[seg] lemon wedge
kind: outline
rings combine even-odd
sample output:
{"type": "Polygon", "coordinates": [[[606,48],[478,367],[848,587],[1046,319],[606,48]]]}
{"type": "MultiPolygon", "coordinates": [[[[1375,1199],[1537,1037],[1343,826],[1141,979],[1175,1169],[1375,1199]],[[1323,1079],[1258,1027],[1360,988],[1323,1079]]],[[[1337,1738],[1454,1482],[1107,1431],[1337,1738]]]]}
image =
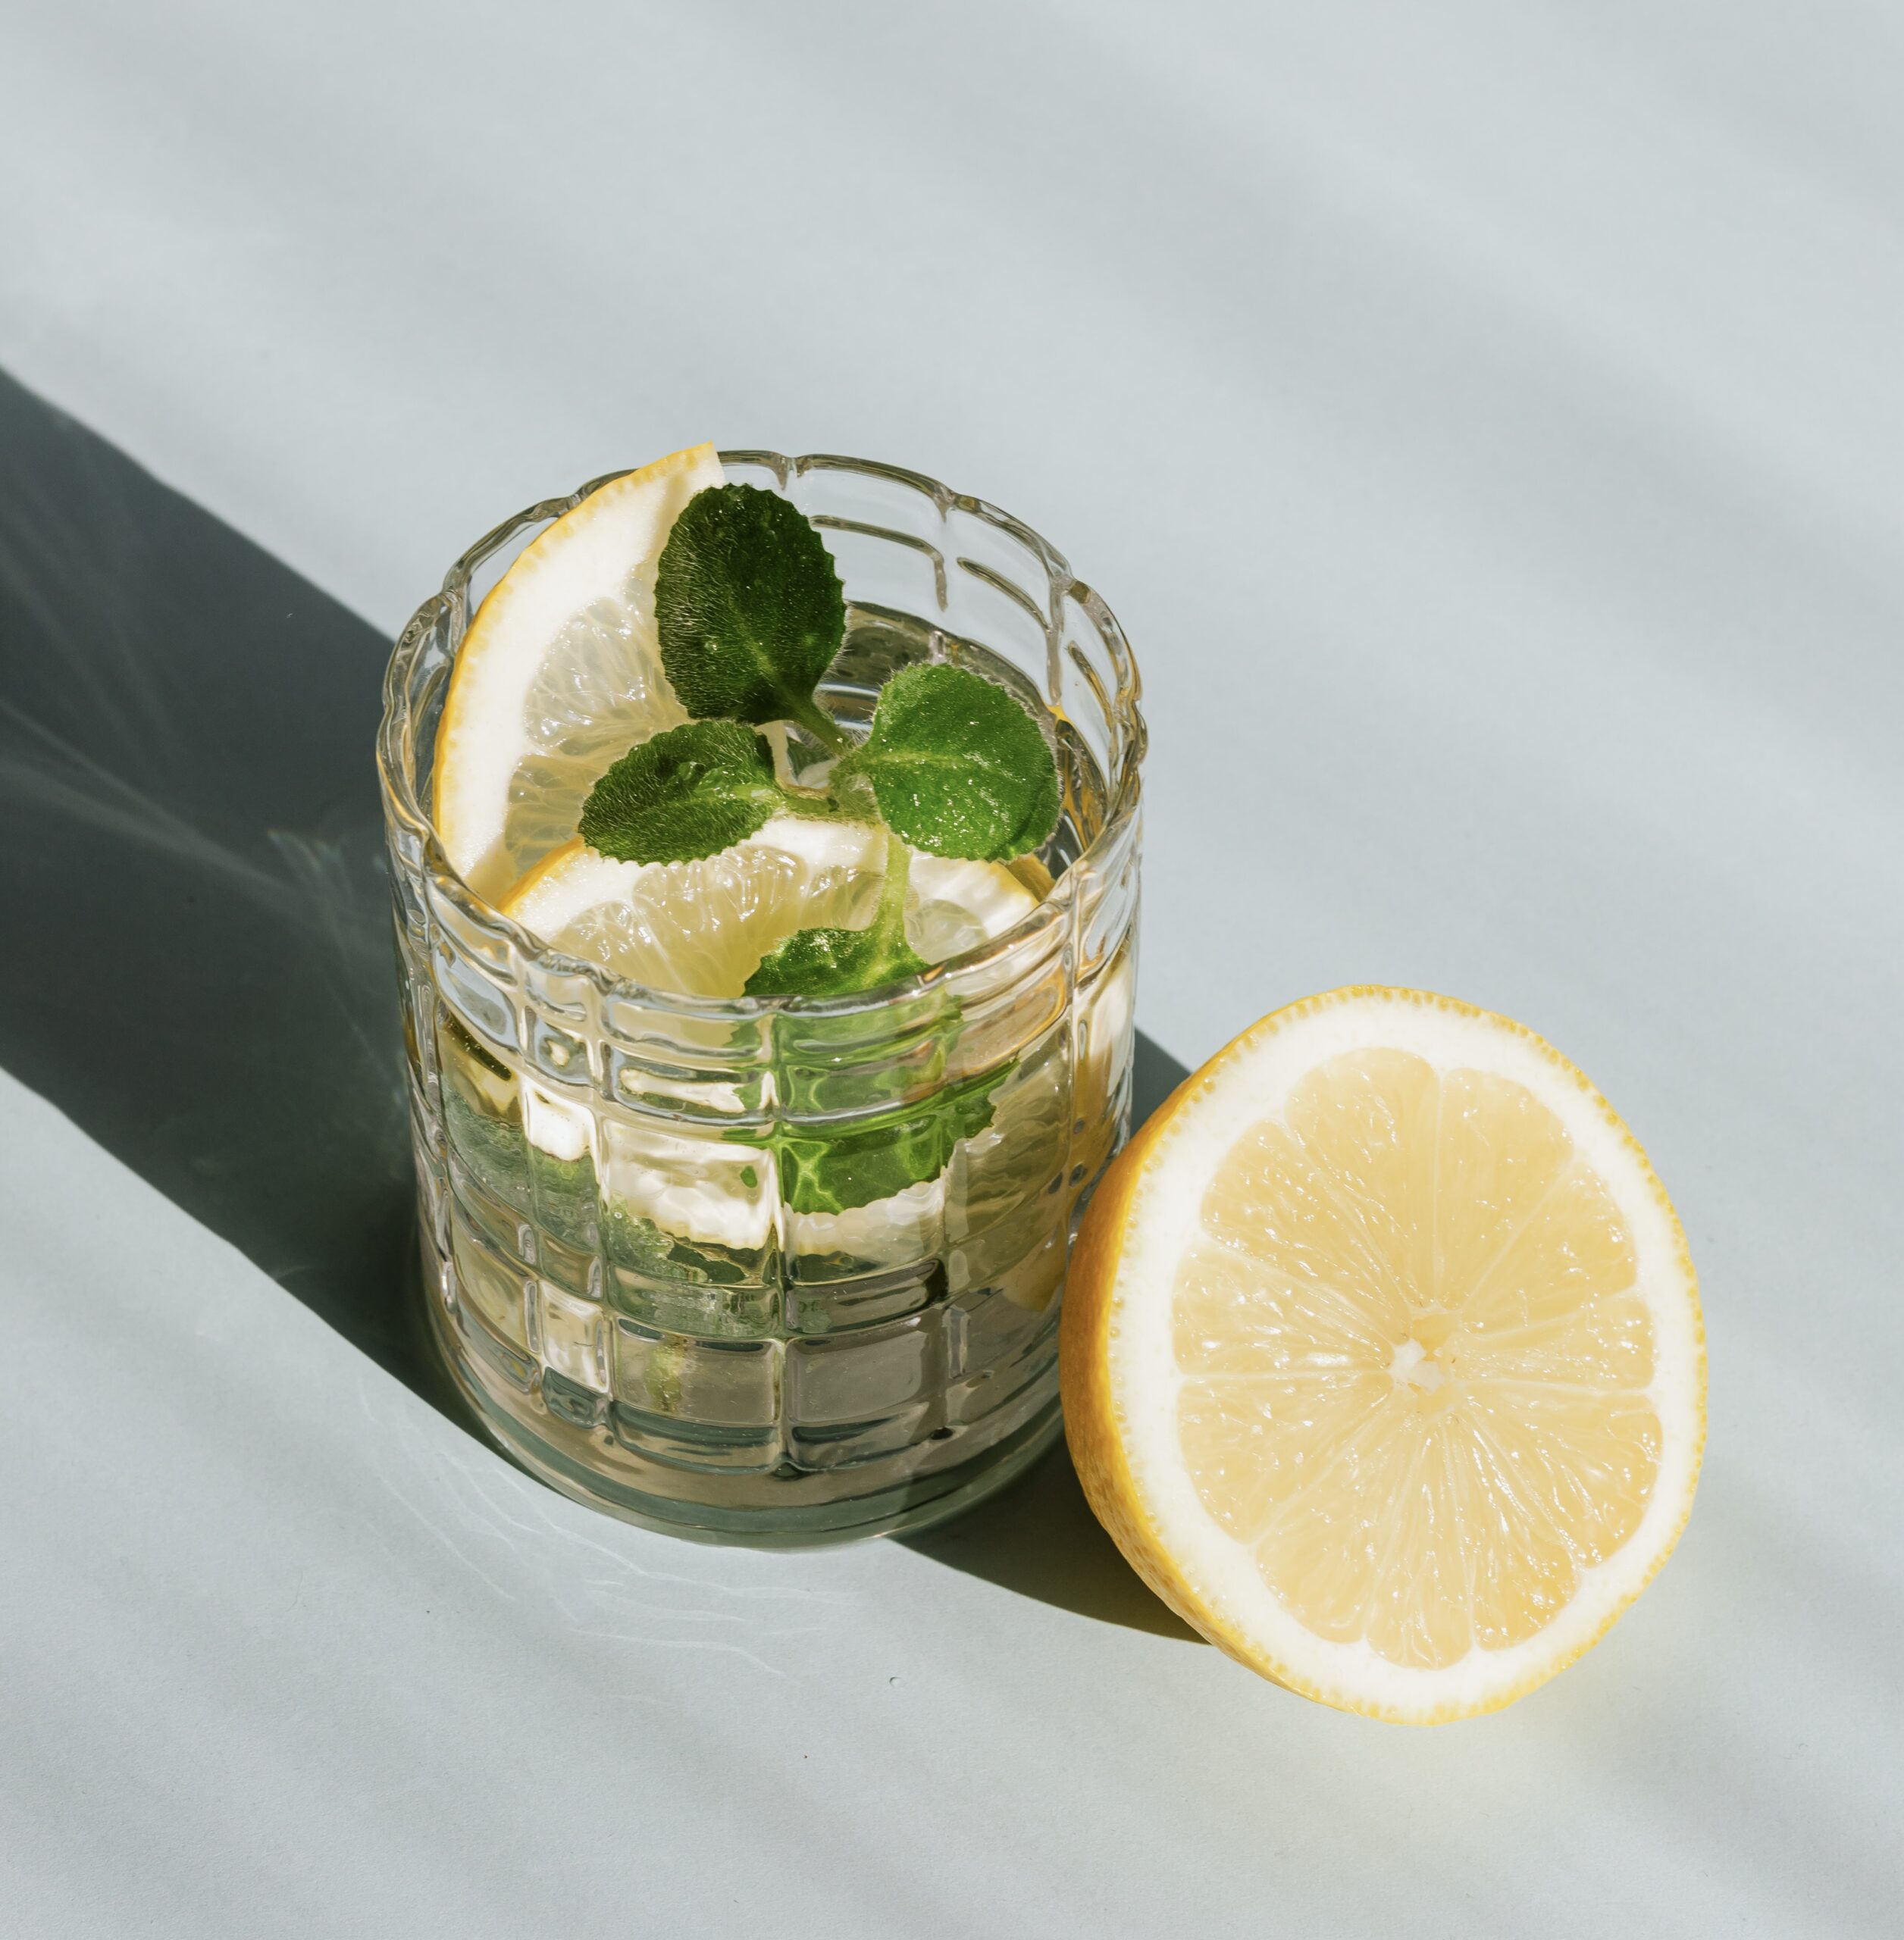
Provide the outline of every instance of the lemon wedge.
{"type": "Polygon", "coordinates": [[[1062,1329],[1062,1382],[1069,1436],[1087,1495],[1132,1564],[1186,1620],[1244,1663],[1301,1693],[1347,1710],[1398,1721],[1430,1723],[1498,1708],[1550,1678],[1599,1639],[1665,1560],[1689,1515],[1705,1433],[1704,1338],[1694,1273],[1678,1220],[1639,1145],[1588,1080],[1537,1036],[1507,1019],[1423,992],[1363,987],[1306,1000],[1264,1018],[1187,1081],[1110,1169],[1088,1212],[1069,1272],[1062,1329]]]}
{"type": "Polygon", "coordinates": [[[653,615],[655,568],[676,517],[691,497],[724,479],[713,446],[703,444],[658,461],[603,486],[541,533],[515,559],[476,612],[456,657],[438,734],[434,768],[433,817],[449,864],[478,893],[493,900],[575,831],[581,803],[600,774],[629,746],[686,718],[662,669],[653,615]]]}

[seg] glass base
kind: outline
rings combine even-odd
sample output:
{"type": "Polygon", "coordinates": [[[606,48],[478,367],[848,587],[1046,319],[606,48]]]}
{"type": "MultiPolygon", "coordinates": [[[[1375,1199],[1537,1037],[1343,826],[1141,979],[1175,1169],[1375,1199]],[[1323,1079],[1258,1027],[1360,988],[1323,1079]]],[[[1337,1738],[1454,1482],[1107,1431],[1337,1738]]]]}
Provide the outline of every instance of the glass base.
{"type": "MultiPolygon", "coordinates": [[[[949,1520],[1010,1484],[1049,1450],[1062,1435],[1062,1422],[1057,1393],[1005,1435],[962,1460],[837,1500],[800,1501],[797,1483],[788,1486],[786,1500],[762,1505],[728,1506],[707,1500],[659,1495],[610,1476],[581,1457],[587,1445],[575,1428],[552,1418],[548,1434],[539,1433],[495,1392],[457,1335],[435,1290],[440,1284],[440,1265],[427,1238],[423,1241],[423,1299],[433,1344],[458,1393],[489,1438],[530,1474],[572,1499],[648,1529],[705,1542],[778,1549],[822,1547],[886,1535],[916,1532],[949,1520]]],[[[850,1471],[833,1471],[834,1482],[850,1471]]]]}

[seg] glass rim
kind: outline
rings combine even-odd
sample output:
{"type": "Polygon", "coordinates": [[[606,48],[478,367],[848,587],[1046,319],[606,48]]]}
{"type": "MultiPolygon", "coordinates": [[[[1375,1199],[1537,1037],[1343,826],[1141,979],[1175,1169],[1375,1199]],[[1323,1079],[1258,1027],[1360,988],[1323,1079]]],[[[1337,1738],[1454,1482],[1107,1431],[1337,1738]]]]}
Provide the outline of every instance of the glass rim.
{"type": "MultiPolygon", "coordinates": [[[[433,887],[468,921],[499,936],[518,956],[551,974],[591,983],[598,997],[695,1017],[746,1022],[781,1012],[822,1018],[884,1009],[929,993],[956,977],[988,970],[1040,939],[1073,899],[1082,872],[1108,849],[1136,815],[1148,738],[1138,665],[1120,624],[1095,590],[1074,574],[1066,557],[1031,527],[982,498],[956,492],[922,474],[880,462],[821,453],[791,456],[759,449],[720,449],[722,463],[772,471],[784,495],[793,478],[831,470],[871,476],[919,493],[934,502],[941,517],[957,511],[1001,530],[1032,554],[1044,569],[1051,594],[1048,610],[1038,613],[1016,593],[1008,594],[1043,627],[1052,665],[1065,650],[1060,614],[1067,599],[1085,613],[1104,643],[1116,679],[1108,696],[1095,672],[1085,670],[1114,740],[1104,823],[1034,908],[999,935],[879,990],[825,998],[796,996],[711,997],[644,984],[551,947],[473,890],[448,862],[431,815],[421,807],[415,776],[415,700],[410,675],[440,619],[449,618],[460,638],[469,623],[469,584],[478,568],[528,527],[553,521],[605,486],[640,468],[623,467],[592,478],[566,495],[542,499],[501,522],[464,550],[445,574],[440,591],[419,605],[399,635],[384,674],[377,760],[386,811],[409,833],[433,887]]],[[[914,536],[823,515],[815,521],[919,546],[914,536]]],[[[946,562],[935,555],[941,589],[946,562]]]]}

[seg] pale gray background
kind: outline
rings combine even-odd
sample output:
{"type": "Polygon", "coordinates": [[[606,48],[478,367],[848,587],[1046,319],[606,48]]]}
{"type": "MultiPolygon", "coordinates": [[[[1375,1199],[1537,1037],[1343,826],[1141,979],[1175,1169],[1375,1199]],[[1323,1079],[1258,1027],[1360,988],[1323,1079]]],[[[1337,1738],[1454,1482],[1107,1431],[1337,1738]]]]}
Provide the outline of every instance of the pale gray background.
{"type": "Polygon", "coordinates": [[[0,1078],[0,1295],[13,1353],[0,1419],[0,1926],[25,1935],[499,1934],[1884,1934],[1898,1930],[1904,1598],[1899,1096],[1904,465],[1904,14],[1859,0],[1249,5],[124,5],[0,0],[0,363],[388,632],[468,538],[531,498],[700,438],[891,457],[998,501],[1050,533],[1120,611],[1144,663],[1153,730],[1141,1022],[1191,1062],[1280,1001],[1348,980],[1423,984],[1512,1012],[1578,1059],[1630,1119],[1679,1203],[1704,1279],[1714,1391],[1706,1477],[1680,1551],[1608,1641],[1558,1682],[1495,1719],[1419,1734],[1311,1707],[1161,1628],[1101,1620],[893,1544],[791,1560],[691,1548],[590,1516],[508,1469],[26,1090],[0,1078]]]}

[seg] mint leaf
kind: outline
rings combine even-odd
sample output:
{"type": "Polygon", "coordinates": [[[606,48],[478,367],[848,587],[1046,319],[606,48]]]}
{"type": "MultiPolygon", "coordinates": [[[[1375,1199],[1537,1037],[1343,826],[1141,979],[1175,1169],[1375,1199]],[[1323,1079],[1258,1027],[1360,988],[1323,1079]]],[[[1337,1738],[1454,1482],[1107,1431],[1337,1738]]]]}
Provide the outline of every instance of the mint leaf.
{"type": "Polygon", "coordinates": [[[888,834],[886,867],[878,904],[870,925],[864,928],[816,928],[797,931],[767,953],[744,987],[747,995],[829,997],[872,990],[919,975],[930,966],[910,947],[904,931],[904,908],[909,881],[910,853],[903,843],[888,834]]]}
{"type": "Polygon", "coordinates": [[[1041,731],[1027,711],[1004,689],[965,669],[939,663],[903,668],[880,691],[868,740],[843,759],[841,768],[870,783],[882,818],[908,843],[937,856],[996,861],[1010,860],[1041,845],[1057,827],[1060,797],[1055,764],[1041,731]]]}
{"type": "Polygon", "coordinates": [[[844,596],[833,561],[819,534],[791,502],[772,492],[747,486],[722,485],[697,493],[678,515],[657,565],[656,614],[662,664],[677,695],[691,715],[758,724],[782,720],[797,721],[837,752],[847,745],[846,738],[814,701],[814,690],[844,642],[844,596]]]}
{"type": "MultiPolygon", "coordinates": [[[[917,1083],[923,1066],[942,1073],[960,1034],[960,1005],[947,992],[924,992],[910,1017],[904,1004],[891,1006],[892,1037],[866,1062],[863,1026],[852,1018],[806,1019],[791,1043],[781,1033],[788,1018],[775,1025],[777,1096],[796,1108],[850,1115],[839,1131],[810,1125],[775,1128],[763,1141],[734,1131],[728,1136],[774,1153],[781,1196],[796,1212],[837,1212],[890,1196],[941,1172],[957,1144],[990,1124],[992,1096],[1013,1063],[904,1103],[886,1104],[895,1085],[917,1083]],[[916,1031],[918,1042],[903,1059],[887,1054],[891,1042],[916,1031]]],[[[910,853],[897,837],[888,835],[887,870],[873,922],[864,930],[811,929],[797,933],[768,956],[747,985],[748,993],[828,996],[879,987],[928,968],[905,940],[903,921],[910,853]]]]}
{"type": "Polygon", "coordinates": [[[640,743],[614,763],[596,784],[583,806],[579,831],[589,846],[606,856],[640,863],[681,862],[709,856],[755,834],[785,802],[775,776],[772,749],[765,737],[736,721],[703,719],[682,724],[640,743]]]}
{"type": "Polygon", "coordinates": [[[650,1311],[669,1297],[682,1304],[674,1315],[658,1315],[663,1325],[699,1311],[695,1325],[682,1331],[722,1333],[735,1330],[730,1316],[724,1320],[718,1305],[687,1289],[742,1285],[748,1281],[753,1269],[747,1254],[709,1243],[698,1244],[662,1231],[652,1219],[631,1211],[624,1202],[604,1201],[604,1244],[612,1264],[662,1284],[643,1289],[650,1311]]]}
{"type": "Polygon", "coordinates": [[[798,931],[769,952],[744,986],[748,996],[831,997],[875,989],[919,974],[929,967],[900,937],[896,946],[872,929],[816,928],[798,931]]]}
{"type": "Polygon", "coordinates": [[[957,1143],[985,1129],[993,1116],[993,1095],[1014,1068],[1014,1059],[990,1072],[962,1081],[925,1099],[871,1120],[860,1119],[837,1135],[813,1127],[777,1128],[766,1138],[739,1141],[761,1145],[776,1158],[781,1196],[796,1213],[838,1213],[885,1198],[938,1175],[948,1165],[957,1143]]]}

